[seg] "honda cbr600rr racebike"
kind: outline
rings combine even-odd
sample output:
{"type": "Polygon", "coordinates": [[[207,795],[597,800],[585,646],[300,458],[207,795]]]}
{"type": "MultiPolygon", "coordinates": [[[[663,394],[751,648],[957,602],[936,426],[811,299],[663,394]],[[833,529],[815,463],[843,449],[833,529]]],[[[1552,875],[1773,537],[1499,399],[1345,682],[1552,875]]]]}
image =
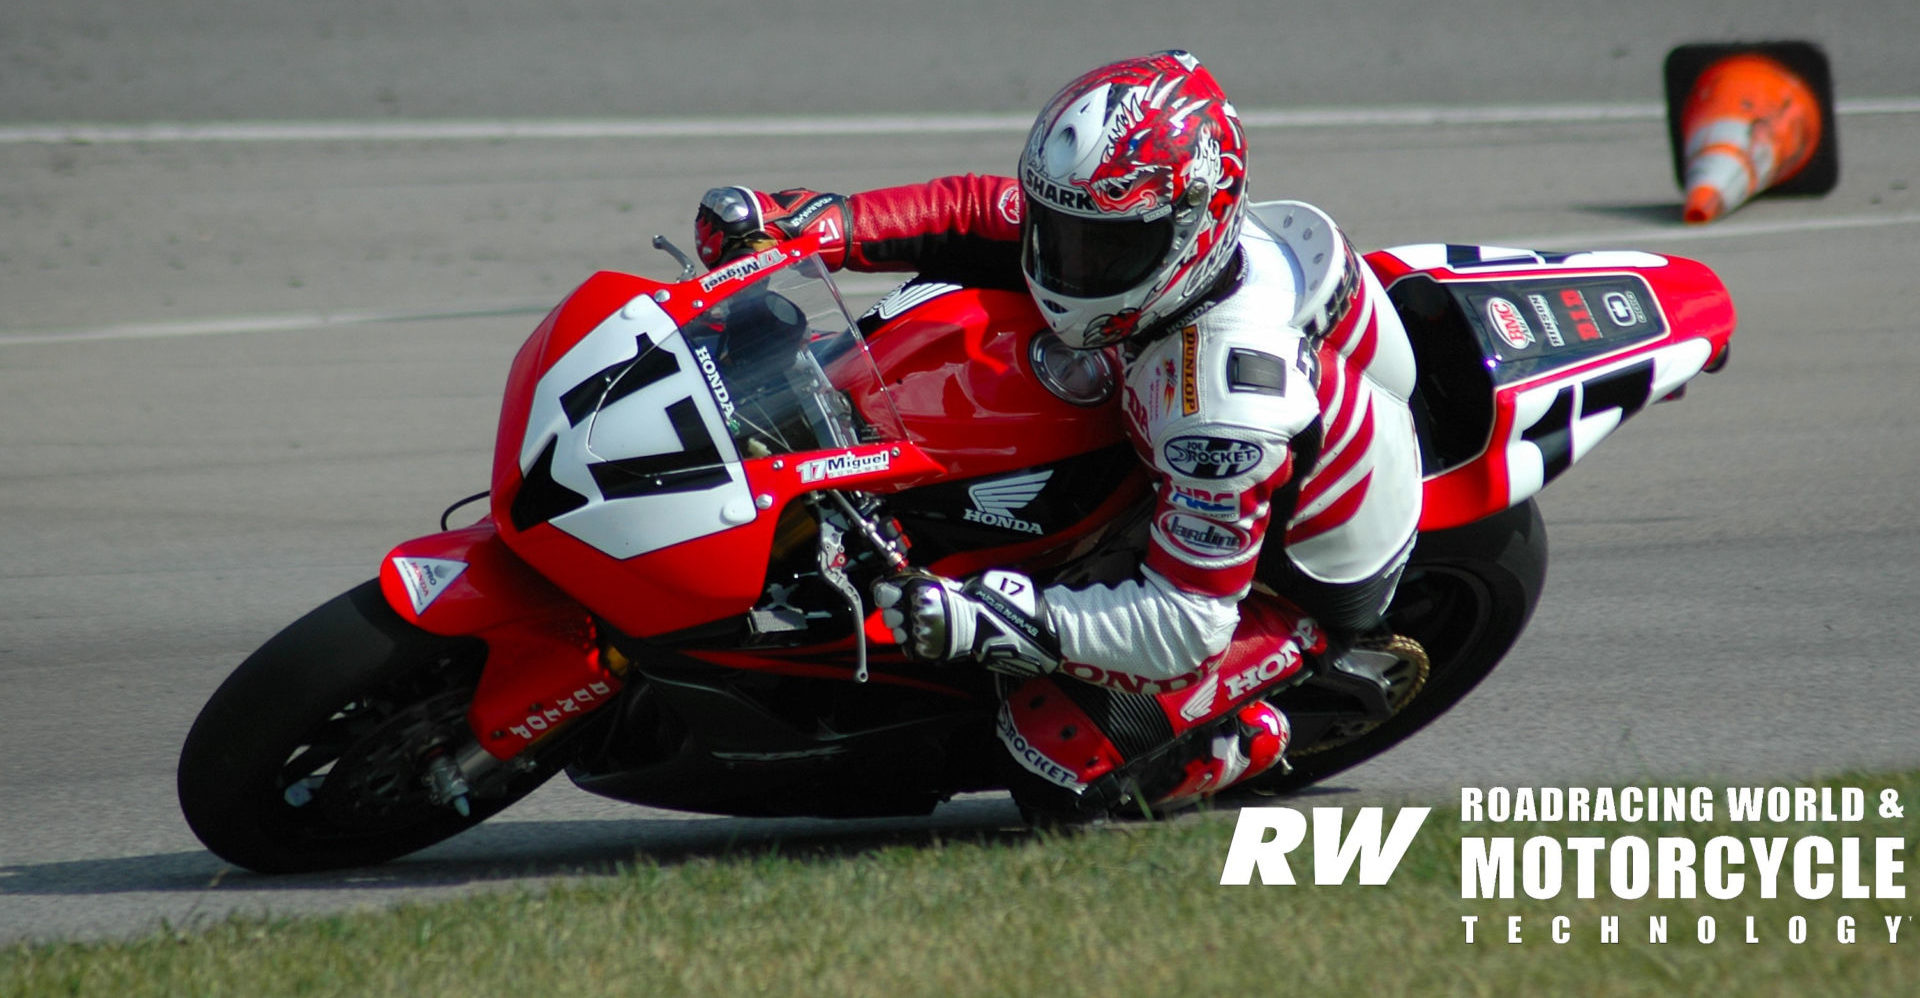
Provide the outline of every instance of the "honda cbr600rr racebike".
{"type": "MultiPolygon", "coordinates": [[[[455,835],[520,799],[562,768],[585,791],[649,806],[737,815],[877,816],[924,813],[956,793],[1004,788],[1021,774],[1022,748],[997,722],[1005,679],[980,668],[916,666],[902,655],[866,595],[877,578],[919,568],[950,577],[1015,567],[1041,583],[1097,581],[1115,566],[1137,566],[1153,501],[1148,473],[1127,439],[1117,356],[1065,348],[1022,293],[910,281],[854,320],[807,236],[698,274],[689,262],[674,283],[603,271],[586,280],[540,323],[510,365],[484,516],[396,546],[373,578],[296,620],[244,661],[212,696],[186,739],[177,776],[187,822],[214,854],[256,872],[302,871],[382,862],[455,835]]],[[[1418,361],[1416,413],[1426,481],[1420,535],[1389,615],[1390,628],[1425,653],[1225,663],[1194,688],[1125,690],[1174,740],[1135,759],[1122,750],[1081,798],[1088,813],[1128,809],[1155,760],[1262,696],[1292,719],[1291,764],[1253,780],[1254,789],[1285,793],[1384,751],[1459,702],[1512,647],[1538,601],[1546,566],[1546,533],[1532,497],[1627,419],[1725,363],[1735,315],[1722,281],[1697,261],[1639,252],[1547,253],[1435,243],[1366,254],[1402,317],[1418,361]]],[[[1285,607],[1284,595],[1257,584],[1242,612],[1285,607]]]]}

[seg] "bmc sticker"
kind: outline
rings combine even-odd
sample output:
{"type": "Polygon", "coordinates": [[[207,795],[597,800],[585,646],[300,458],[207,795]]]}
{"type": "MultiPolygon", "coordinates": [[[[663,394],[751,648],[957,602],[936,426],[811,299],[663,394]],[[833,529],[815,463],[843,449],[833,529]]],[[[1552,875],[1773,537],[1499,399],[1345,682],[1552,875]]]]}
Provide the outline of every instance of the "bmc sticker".
{"type": "Polygon", "coordinates": [[[1181,436],[1168,441],[1163,449],[1164,458],[1172,468],[1189,477],[1200,479],[1225,479],[1246,473],[1259,465],[1264,457],[1264,451],[1259,445],[1248,442],[1207,436],[1181,436]]]}
{"type": "Polygon", "coordinates": [[[1535,338],[1532,330],[1514,303],[1504,298],[1495,297],[1489,299],[1486,306],[1488,315],[1494,329],[1502,339],[1515,349],[1523,349],[1532,344],[1535,338]]]}

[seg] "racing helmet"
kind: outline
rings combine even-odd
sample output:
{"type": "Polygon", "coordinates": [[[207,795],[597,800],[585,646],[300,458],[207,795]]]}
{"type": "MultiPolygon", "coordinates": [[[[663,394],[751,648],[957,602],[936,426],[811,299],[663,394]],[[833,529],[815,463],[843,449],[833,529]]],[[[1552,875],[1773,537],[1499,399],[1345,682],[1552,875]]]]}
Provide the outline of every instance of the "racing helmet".
{"type": "Polygon", "coordinates": [[[1086,350],[1113,344],[1175,316],[1212,286],[1235,253],[1245,202],[1245,143],[1237,114],[1211,74],[1188,52],[1168,51],[1106,65],[1077,78],[1056,95],[1036,119],[1021,159],[1019,177],[1024,196],[1021,261],[1027,285],[1052,329],[1069,346],[1086,350]]]}

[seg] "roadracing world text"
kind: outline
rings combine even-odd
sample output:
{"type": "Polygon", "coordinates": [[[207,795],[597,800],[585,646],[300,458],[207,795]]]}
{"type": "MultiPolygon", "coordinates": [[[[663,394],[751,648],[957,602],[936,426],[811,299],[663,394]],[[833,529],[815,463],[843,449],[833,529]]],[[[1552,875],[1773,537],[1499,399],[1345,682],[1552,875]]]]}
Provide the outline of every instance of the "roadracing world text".
{"type": "MultiPolygon", "coordinates": [[[[1459,937],[1464,944],[1549,942],[1562,945],[1584,936],[1602,943],[1693,941],[1700,943],[1904,942],[1913,917],[1905,912],[1909,859],[1900,792],[1862,787],[1471,787],[1461,790],[1457,845],[1458,899],[1471,904],[1459,914],[1459,937]]],[[[1311,817],[1291,808],[1245,808],[1240,813],[1222,870],[1221,885],[1292,885],[1299,882],[1288,857],[1312,838],[1312,884],[1386,887],[1421,832],[1431,808],[1311,808],[1311,817]]]]}

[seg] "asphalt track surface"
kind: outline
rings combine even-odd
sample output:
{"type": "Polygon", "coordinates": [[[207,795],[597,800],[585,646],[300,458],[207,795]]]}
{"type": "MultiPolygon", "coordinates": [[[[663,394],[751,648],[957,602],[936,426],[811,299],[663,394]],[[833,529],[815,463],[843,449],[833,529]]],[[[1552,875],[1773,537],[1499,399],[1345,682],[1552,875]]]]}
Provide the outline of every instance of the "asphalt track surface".
{"type": "MultiPolygon", "coordinates": [[[[1799,779],[1843,769],[1920,766],[1920,686],[1911,681],[1920,588],[1920,357],[1913,261],[1920,242],[1920,8],[1904,3],[1457,4],[1347,3],[1336,16],[1249,3],[1117,4],[1038,18],[1018,4],[898,7],[844,2],[792,23],[770,23],[746,4],[611,4],[387,6],[26,0],[0,41],[0,403],[0,939],[118,936],[238,912],[332,911],[566,875],[645,853],[669,859],[800,837],[834,847],[1008,825],[1011,808],[993,797],[961,801],[922,821],[844,823],[701,820],[602,802],[560,782],[469,835],[380,869],[272,880],[230,870],[198,846],[179,817],[171,786],[179,743],[206,695],[248,651],[304,610],[370,575],[393,542],[432,531],[442,506],[484,486],[505,363],[542,311],[593,269],[672,272],[646,242],[657,231],[685,241],[691,204],[714,181],[856,189],[965,170],[1006,172],[1032,109],[1067,76],[1112,55],[1183,43],[1210,60],[1251,121],[1255,194],[1319,202],[1365,247],[1427,241],[1650,249],[1703,259],[1725,278],[1742,316],[1729,369],[1639,416],[1544,495],[1554,554],[1544,603],[1509,662],[1456,711],[1395,752],[1330,783],[1344,798],[1445,802],[1457,786],[1799,779]],[[1676,42],[1787,37],[1821,40],[1842,86],[1842,185],[1824,199],[1762,199],[1708,228],[1682,228],[1660,114],[1659,59],[1676,42]]],[[[883,283],[850,281],[850,298],[873,298],[883,283]]]]}

